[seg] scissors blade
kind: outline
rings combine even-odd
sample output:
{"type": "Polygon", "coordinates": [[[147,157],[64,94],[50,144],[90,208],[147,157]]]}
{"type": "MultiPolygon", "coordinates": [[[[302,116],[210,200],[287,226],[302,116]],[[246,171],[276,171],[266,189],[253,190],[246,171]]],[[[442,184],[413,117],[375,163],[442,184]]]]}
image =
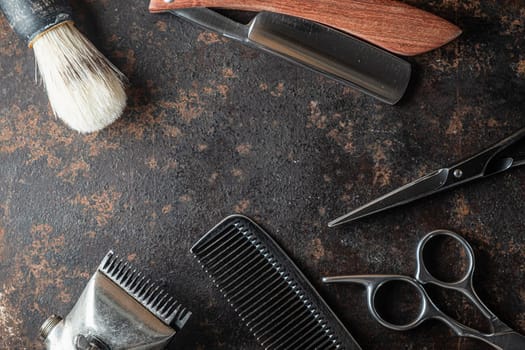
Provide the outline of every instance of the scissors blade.
{"type": "Polygon", "coordinates": [[[449,177],[449,168],[443,168],[405,185],[362,206],[330,222],[327,226],[333,227],[373,214],[395,207],[400,206],[437,192],[444,189],[443,187],[449,177]]]}
{"type": "Polygon", "coordinates": [[[525,336],[522,335],[514,331],[502,333],[497,333],[489,336],[485,339],[481,339],[492,345],[496,345],[497,349],[508,350],[520,350],[525,349],[525,336]]]}
{"type": "Polygon", "coordinates": [[[332,227],[411,202],[421,198],[477,179],[489,177],[506,171],[510,169],[525,165],[525,157],[524,153],[513,154],[516,149],[522,148],[525,141],[525,127],[480,152],[450,166],[436,171],[368,203],[353,211],[330,222],[327,226],[332,227]]]}

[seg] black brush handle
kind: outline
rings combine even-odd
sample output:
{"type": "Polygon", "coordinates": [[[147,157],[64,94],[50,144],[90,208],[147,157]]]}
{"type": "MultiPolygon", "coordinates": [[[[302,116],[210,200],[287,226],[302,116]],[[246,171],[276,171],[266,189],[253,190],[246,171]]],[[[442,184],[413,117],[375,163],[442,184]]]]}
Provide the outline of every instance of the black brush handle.
{"type": "Polygon", "coordinates": [[[61,23],[72,19],[72,13],[71,8],[66,0],[0,0],[0,8],[6,16],[8,21],[18,35],[27,41],[31,45],[32,41],[41,33],[61,23]]]}

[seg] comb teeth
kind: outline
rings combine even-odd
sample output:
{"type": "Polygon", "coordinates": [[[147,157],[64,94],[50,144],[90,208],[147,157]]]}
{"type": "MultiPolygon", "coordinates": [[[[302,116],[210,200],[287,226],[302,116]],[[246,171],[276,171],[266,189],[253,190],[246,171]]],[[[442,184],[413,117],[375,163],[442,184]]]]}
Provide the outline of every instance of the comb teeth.
{"type": "Polygon", "coordinates": [[[111,250],[104,258],[99,267],[99,271],[103,272],[110,279],[129,294],[153,314],[167,325],[174,325],[177,331],[183,328],[183,327],[192,314],[177,301],[157,285],[134,268],[131,264],[115,255],[111,250]]]}
{"type": "Polygon", "coordinates": [[[293,350],[322,350],[337,349],[356,350],[360,348],[348,332],[293,263],[277,245],[261,228],[245,217],[239,216],[231,216],[219,224],[206,235],[192,248],[192,252],[248,328],[260,345],[266,349],[293,350]]]}

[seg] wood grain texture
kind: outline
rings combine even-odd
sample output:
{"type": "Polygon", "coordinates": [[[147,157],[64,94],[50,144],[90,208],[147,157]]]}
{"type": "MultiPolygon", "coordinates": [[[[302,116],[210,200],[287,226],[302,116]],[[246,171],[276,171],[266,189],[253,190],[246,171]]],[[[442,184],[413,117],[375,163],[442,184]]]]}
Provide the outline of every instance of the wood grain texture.
{"type": "Polygon", "coordinates": [[[168,4],[163,0],[151,0],[149,8],[151,12],[160,12],[177,9],[196,7],[202,7],[254,11],[269,11],[303,18],[330,26],[365,40],[394,53],[411,56],[424,53],[437,48],[451,41],[461,34],[461,30],[453,24],[441,18],[430,13],[396,1],[388,0],[350,0],[342,1],[332,0],[312,1],[308,2],[296,0],[177,0],[168,4]]]}

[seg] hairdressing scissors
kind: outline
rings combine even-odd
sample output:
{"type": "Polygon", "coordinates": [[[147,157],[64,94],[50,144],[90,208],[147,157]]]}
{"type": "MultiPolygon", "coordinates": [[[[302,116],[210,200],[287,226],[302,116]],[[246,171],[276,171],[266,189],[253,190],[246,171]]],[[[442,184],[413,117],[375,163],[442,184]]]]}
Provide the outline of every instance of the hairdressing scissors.
{"type": "Polygon", "coordinates": [[[475,180],[488,177],[525,164],[525,147],[521,141],[525,141],[525,127],[477,154],[447,167],[435,171],[376,199],[330,222],[327,226],[332,227],[411,202],[416,200],[457,186],[475,180]]]}
{"type": "Polygon", "coordinates": [[[452,329],[458,336],[474,338],[485,342],[495,349],[504,350],[512,350],[525,349],[525,337],[513,330],[505,324],[486,307],[477,295],[473,287],[473,278],[475,263],[474,253],[470,245],[464,238],[453,232],[444,230],[437,230],[426,235],[419,243],[417,249],[417,269],[415,278],[399,275],[365,275],[330,277],[323,278],[324,283],[356,283],[366,286],[368,308],[374,319],[387,328],[394,330],[401,331],[413,329],[426,320],[435,319],[442,321],[452,329]],[[425,264],[423,253],[428,242],[439,236],[448,236],[458,241],[466,253],[468,267],[464,276],[456,282],[445,282],[436,278],[430,273],[425,264]],[[384,319],[376,309],[376,298],[378,291],[388,283],[395,281],[406,283],[414,287],[420,297],[420,307],[417,317],[405,324],[394,324],[384,319]],[[431,299],[423,287],[426,284],[432,284],[447,289],[458,291],[469,299],[489,321],[490,333],[484,333],[466,326],[453,319],[440,310],[431,299]]]}

